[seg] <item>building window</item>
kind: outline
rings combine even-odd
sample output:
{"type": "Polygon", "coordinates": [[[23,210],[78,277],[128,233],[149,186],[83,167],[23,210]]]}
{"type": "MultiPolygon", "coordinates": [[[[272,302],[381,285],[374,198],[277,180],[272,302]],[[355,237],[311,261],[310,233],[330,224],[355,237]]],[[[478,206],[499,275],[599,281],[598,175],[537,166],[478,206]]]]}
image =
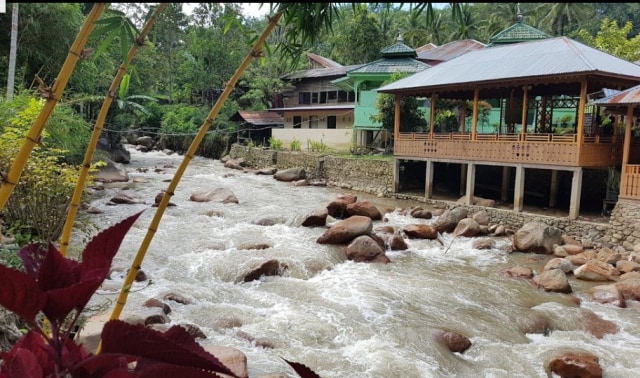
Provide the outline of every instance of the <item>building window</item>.
{"type": "Polygon", "coordinates": [[[330,129],[336,129],[337,122],[336,117],[337,116],[328,116],[327,119],[327,128],[330,129]]]}
{"type": "Polygon", "coordinates": [[[309,92],[299,92],[299,104],[311,104],[311,93],[309,92]]]}
{"type": "Polygon", "coordinates": [[[313,104],[317,104],[319,101],[319,94],[317,92],[313,92],[312,94],[311,92],[311,103],[313,104]]]}
{"type": "Polygon", "coordinates": [[[330,100],[336,100],[337,98],[337,91],[330,91],[328,92],[327,93],[327,99],[330,100]]]}
{"type": "Polygon", "coordinates": [[[323,104],[327,103],[327,94],[329,93],[322,91],[324,92],[320,92],[320,98],[319,103],[323,104]]]}
{"type": "Polygon", "coordinates": [[[293,128],[301,128],[302,118],[299,116],[294,116],[293,119],[293,128]]]}
{"type": "Polygon", "coordinates": [[[318,117],[316,116],[310,116],[309,119],[309,128],[312,129],[317,129],[318,127],[318,117]]]}

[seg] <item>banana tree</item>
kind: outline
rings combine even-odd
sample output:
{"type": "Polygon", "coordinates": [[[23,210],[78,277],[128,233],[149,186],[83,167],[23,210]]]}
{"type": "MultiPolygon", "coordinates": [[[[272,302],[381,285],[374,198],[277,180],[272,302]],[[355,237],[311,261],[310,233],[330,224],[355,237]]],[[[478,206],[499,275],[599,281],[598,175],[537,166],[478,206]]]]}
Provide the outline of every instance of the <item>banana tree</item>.
{"type": "Polygon", "coordinates": [[[60,251],[63,256],[66,256],[71,233],[90,167],[96,148],[109,109],[116,94],[116,90],[120,85],[120,97],[124,97],[128,88],[128,79],[123,82],[123,78],[128,78],[127,71],[130,64],[138,50],[139,47],[143,45],[145,39],[159,15],[167,5],[167,3],[161,3],[155,10],[141,31],[135,42],[129,50],[125,60],[120,66],[112,82],[97,118],[79,174],[75,189],[72,197],[70,207],[63,230],[60,242],[60,251]]]}
{"type": "Polygon", "coordinates": [[[95,28],[96,22],[104,11],[106,7],[106,3],[95,3],[77,36],[57,77],[53,85],[49,87],[41,81],[39,89],[46,102],[27,135],[21,149],[20,149],[0,187],[0,211],[3,209],[17,184],[33,149],[39,141],[45,126],[54,109],[61,97],[65,87],[78,61],[87,57],[88,51],[84,49],[89,36],[95,28]]]}

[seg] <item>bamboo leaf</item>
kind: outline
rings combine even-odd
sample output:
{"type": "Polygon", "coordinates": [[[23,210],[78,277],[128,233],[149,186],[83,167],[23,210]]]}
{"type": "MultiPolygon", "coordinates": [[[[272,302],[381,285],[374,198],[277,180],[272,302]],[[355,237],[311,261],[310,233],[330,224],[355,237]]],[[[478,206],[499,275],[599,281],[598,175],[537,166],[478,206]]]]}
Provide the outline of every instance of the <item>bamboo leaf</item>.
{"type": "Polygon", "coordinates": [[[122,61],[126,61],[128,51],[127,36],[126,28],[123,26],[120,30],[120,44],[122,56],[122,61]]]}
{"type": "Polygon", "coordinates": [[[94,51],[93,57],[96,58],[106,51],[106,50],[111,44],[118,33],[118,29],[114,29],[107,37],[103,39],[103,41],[99,46],[95,52],[94,51]]]}
{"type": "Polygon", "coordinates": [[[129,89],[130,79],[130,74],[126,73],[123,77],[120,84],[119,91],[119,99],[123,101],[124,101],[127,93],[129,89]]]}

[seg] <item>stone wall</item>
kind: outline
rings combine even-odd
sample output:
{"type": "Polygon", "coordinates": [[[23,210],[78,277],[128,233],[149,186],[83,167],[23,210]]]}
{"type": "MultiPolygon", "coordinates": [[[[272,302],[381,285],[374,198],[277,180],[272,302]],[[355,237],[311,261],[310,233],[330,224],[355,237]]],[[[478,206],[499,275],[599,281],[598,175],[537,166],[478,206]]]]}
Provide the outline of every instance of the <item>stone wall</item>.
{"type": "Polygon", "coordinates": [[[636,202],[622,199],[619,199],[612,212],[609,223],[610,229],[603,239],[604,242],[615,244],[622,245],[627,249],[632,249],[635,245],[640,244],[640,227],[637,222],[640,217],[640,204],[636,202]]]}
{"type": "Polygon", "coordinates": [[[439,204],[449,207],[458,206],[468,207],[470,214],[484,208],[489,213],[493,223],[506,224],[515,231],[527,222],[538,221],[557,227],[567,234],[581,241],[589,240],[598,243],[608,243],[624,245],[628,249],[640,242],[640,229],[636,230],[634,221],[640,217],[640,205],[619,201],[614,210],[609,224],[580,221],[572,221],[565,217],[560,218],[528,213],[521,213],[508,210],[464,205],[455,202],[428,200],[424,197],[401,193],[393,193],[393,161],[344,158],[299,152],[266,150],[235,145],[231,149],[230,157],[234,159],[243,158],[248,166],[255,168],[271,167],[275,165],[277,169],[302,168],[306,170],[308,179],[325,180],[328,185],[391,198],[405,199],[432,205],[439,204]]]}

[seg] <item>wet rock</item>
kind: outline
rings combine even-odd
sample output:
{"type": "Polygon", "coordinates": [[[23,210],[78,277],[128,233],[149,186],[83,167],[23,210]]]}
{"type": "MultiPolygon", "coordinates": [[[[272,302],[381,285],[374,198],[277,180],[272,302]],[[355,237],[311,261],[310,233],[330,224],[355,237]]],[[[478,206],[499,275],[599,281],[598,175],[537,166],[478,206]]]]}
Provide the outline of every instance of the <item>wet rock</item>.
{"type": "Polygon", "coordinates": [[[438,218],[434,223],[436,230],[441,233],[447,232],[450,233],[454,231],[458,224],[461,220],[467,218],[468,214],[468,209],[461,207],[457,207],[452,209],[447,210],[441,215],[438,218]]]}
{"type": "Polygon", "coordinates": [[[357,237],[363,235],[372,235],[373,223],[371,218],[363,216],[354,216],[343,220],[339,221],[332,226],[322,235],[317,239],[317,243],[322,244],[345,244],[350,242],[357,237]]]}
{"type": "Polygon", "coordinates": [[[367,200],[359,201],[347,205],[345,211],[349,217],[357,215],[366,216],[374,220],[382,220],[382,215],[378,208],[371,202],[367,200]]]}
{"type": "Polygon", "coordinates": [[[347,259],[356,262],[374,262],[389,263],[390,261],[386,255],[384,249],[380,247],[380,245],[368,235],[363,235],[356,238],[347,246],[346,251],[347,259]]]}
{"type": "Polygon", "coordinates": [[[258,267],[252,270],[244,276],[243,281],[248,282],[260,279],[263,276],[276,276],[280,275],[282,271],[286,269],[286,265],[282,264],[277,260],[272,259],[263,263],[258,267]]]}
{"type": "Polygon", "coordinates": [[[553,252],[554,245],[560,245],[562,242],[562,233],[560,229],[540,222],[527,222],[514,234],[513,241],[513,247],[514,251],[547,254],[552,254],[553,252]]]}
{"type": "Polygon", "coordinates": [[[533,275],[533,271],[529,268],[525,267],[511,267],[513,268],[508,268],[501,271],[504,275],[506,275],[510,277],[519,278],[532,278],[534,274],[533,275]]]}
{"type": "Polygon", "coordinates": [[[423,239],[428,239],[433,240],[438,238],[438,232],[435,226],[431,225],[421,224],[410,224],[405,226],[403,230],[406,235],[410,238],[423,239]]]}
{"type": "Polygon", "coordinates": [[[231,190],[224,188],[217,188],[213,189],[202,189],[198,190],[191,194],[190,200],[196,202],[211,202],[232,203],[239,203],[239,200],[231,190]]]}
{"type": "Polygon", "coordinates": [[[558,269],[554,269],[545,271],[538,275],[533,278],[534,282],[540,287],[547,291],[554,292],[567,293],[571,293],[572,289],[567,278],[565,273],[558,269]]]}
{"type": "Polygon", "coordinates": [[[213,355],[237,377],[240,378],[248,378],[247,358],[245,354],[238,349],[226,346],[212,345],[202,345],[205,351],[213,355]]]}
{"type": "Polygon", "coordinates": [[[599,358],[591,354],[583,353],[576,353],[568,352],[552,360],[549,365],[550,370],[562,378],[601,378],[603,373],[599,363],[599,358]]]}
{"type": "Polygon", "coordinates": [[[280,170],[274,174],[274,178],[279,181],[290,182],[302,180],[306,178],[306,171],[302,168],[292,168],[288,169],[280,170]]]}
{"type": "Polygon", "coordinates": [[[304,227],[310,227],[325,226],[328,214],[328,210],[325,206],[325,208],[320,208],[315,210],[303,220],[302,225],[304,227]]]}
{"type": "Polygon", "coordinates": [[[405,250],[409,248],[406,242],[402,236],[395,234],[389,238],[389,249],[393,251],[401,250],[405,250]]]}
{"type": "Polygon", "coordinates": [[[472,346],[471,341],[465,336],[459,333],[455,332],[440,330],[434,331],[434,336],[437,341],[443,345],[452,352],[457,353],[463,353],[472,346]]]}

